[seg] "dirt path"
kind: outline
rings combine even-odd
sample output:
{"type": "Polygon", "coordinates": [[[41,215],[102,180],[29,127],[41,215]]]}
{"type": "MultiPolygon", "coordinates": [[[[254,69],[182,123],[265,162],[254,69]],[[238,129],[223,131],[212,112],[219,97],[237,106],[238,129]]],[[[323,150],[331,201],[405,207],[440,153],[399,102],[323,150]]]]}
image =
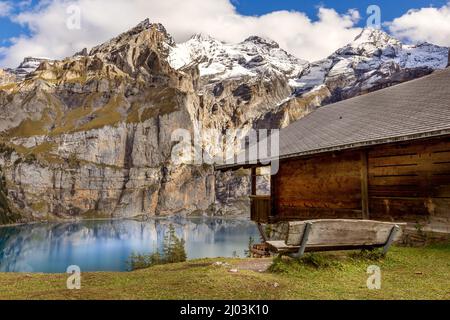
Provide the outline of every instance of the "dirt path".
{"type": "Polygon", "coordinates": [[[239,270],[249,270],[257,272],[265,272],[269,267],[272,263],[272,258],[259,258],[257,259],[248,259],[238,263],[234,266],[239,270]]]}

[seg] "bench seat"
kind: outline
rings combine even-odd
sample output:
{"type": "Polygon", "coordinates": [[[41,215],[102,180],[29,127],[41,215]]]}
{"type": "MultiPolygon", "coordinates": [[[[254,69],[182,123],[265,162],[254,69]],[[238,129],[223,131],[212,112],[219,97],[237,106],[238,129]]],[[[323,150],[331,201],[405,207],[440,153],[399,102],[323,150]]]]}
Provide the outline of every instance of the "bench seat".
{"type": "MultiPolygon", "coordinates": [[[[383,247],[383,245],[352,245],[330,246],[325,245],[321,246],[306,246],[305,251],[306,252],[330,251],[347,250],[370,249],[379,247],[383,247]]],[[[296,252],[299,250],[300,246],[287,245],[284,241],[266,241],[266,245],[267,243],[272,252],[279,253],[287,253],[296,252]]]]}
{"type": "Polygon", "coordinates": [[[403,224],[366,220],[326,219],[322,220],[296,221],[284,222],[276,228],[274,233],[277,238],[266,241],[266,243],[272,252],[282,254],[288,254],[292,256],[301,256],[304,252],[367,249],[380,247],[384,247],[385,254],[393,242],[399,240],[401,236],[403,224]]]}

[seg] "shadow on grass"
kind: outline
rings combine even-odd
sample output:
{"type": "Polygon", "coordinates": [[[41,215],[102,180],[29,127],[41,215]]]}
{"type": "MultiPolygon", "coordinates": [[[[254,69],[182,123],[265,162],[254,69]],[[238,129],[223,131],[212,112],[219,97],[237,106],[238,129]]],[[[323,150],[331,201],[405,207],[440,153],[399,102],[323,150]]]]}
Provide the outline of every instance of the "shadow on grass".
{"type": "Polygon", "coordinates": [[[374,250],[364,250],[347,252],[319,253],[307,253],[301,258],[297,259],[281,256],[274,257],[272,265],[268,269],[269,272],[274,273],[284,273],[296,272],[310,268],[317,270],[333,269],[342,270],[350,264],[359,265],[366,262],[383,262],[387,258],[382,254],[381,250],[376,249],[374,250]]]}
{"type": "Polygon", "coordinates": [[[450,242],[440,242],[442,243],[437,243],[428,245],[427,247],[430,249],[446,251],[450,251],[450,242]]]}
{"type": "Polygon", "coordinates": [[[379,261],[383,260],[386,256],[387,255],[384,255],[380,249],[375,249],[371,250],[363,250],[352,252],[348,256],[355,260],[375,261],[379,261]]]}
{"type": "Polygon", "coordinates": [[[302,269],[309,268],[319,269],[334,268],[342,269],[343,265],[341,261],[337,257],[330,255],[321,254],[313,253],[307,253],[302,258],[296,259],[285,257],[278,256],[274,258],[272,265],[268,269],[269,272],[274,273],[286,273],[298,271],[302,269]]]}

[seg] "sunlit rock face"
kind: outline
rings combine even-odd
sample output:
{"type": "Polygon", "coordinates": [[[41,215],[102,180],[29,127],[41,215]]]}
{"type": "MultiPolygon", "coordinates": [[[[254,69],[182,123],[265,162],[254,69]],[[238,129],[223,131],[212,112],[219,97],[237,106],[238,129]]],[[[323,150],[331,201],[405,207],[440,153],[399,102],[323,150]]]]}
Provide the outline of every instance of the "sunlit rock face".
{"type": "Polygon", "coordinates": [[[144,21],[135,28],[93,49],[87,54],[51,62],[45,61],[23,81],[12,83],[0,91],[2,145],[9,147],[0,159],[8,190],[8,196],[23,215],[23,220],[88,217],[122,217],[199,213],[207,212],[214,200],[213,172],[210,167],[173,166],[171,162],[171,133],[180,127],[192,132],[193,116],[191,112],[199,108],[200,100],[195,90],[196,75],[174,70],[167,62],[168,49],[174,43],[162,26],[144,21]]]}
{"type": "MultiPolygon", "coordinates": [[[[448,61],[448,49],[428,44],[406,45],[380,31],[367,29],[351,43],[324,60],[310,63],[289,54],[273,41],[259,37],[251,37],[238,44],[226,44],[205,35],[196,35],[184,43],[176,44],[162,25],[144,21],[134,28],[90,50],[84,50],[64,60],[28,59],[16,70],[0,71],[0,165],[5,182],[5,192],[13,211],[21,212],[20,221],[63,219],[94,217],[124,217],[174,215],[229,215],[248,214],[249,179],[247,175],[214,173],[212,165],[175,164],[172,155],[176,144],[171,134],[180,127],[192,134],[201,130],[201,146],[197,146],[211,158],[220,153],[224,146],[216,141],[216,135],[241,128],[241,136],[251,129],[272,129],[284,127],[323,105],[415,78],[445,67],[448,61]]],[[[267,193],[267,181],[260,186],[267,193]]]]}

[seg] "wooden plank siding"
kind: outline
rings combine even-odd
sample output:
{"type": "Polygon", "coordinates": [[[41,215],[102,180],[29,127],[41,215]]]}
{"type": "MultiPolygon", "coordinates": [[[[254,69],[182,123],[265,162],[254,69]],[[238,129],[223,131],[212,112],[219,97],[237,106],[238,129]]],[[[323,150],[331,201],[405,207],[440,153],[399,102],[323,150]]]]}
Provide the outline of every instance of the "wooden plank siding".
{"type": "Polygon", "coordinates": [[[371,218],[378,220],[393,221],[403,221],[428,225],[433,229],[439,231],[449,232],[450,218],[450,138],[444,138],[412,143],[406,143],[376,148],[369,151],[369,207],[371,218]]]}
{"type": "Polygon", "coordinates": [[[251,197],[250,195],[251,207],[251,219],[252,221],[256,221],[260,223],[268,223],[270,219],[271,211],[271,200],[270,196],[262,196],[252,195],[251,197]]]}
{"type": "Polygon", "coordinates": [[[359,151],[331,156],[314,157],[307,159],[292,159],[282,162],[278,173],[274,179],[272,196],[273,194],[278,219],[282,220],[295,219],[336,218],[362,218],[361,203],[361,160],[359,151]]]}
{"type": "Polygon", "coordinates": [[[347,219],[357,219],[368,218],[373,220],[418,223],[437,231],[450,232],[450,136],[419,141],[382,145],[366,149],[349,151],[306,158],[288,159],[281,162],[278,174],[272,178],[271,188],[273,213],[276,221],[338,218],[347,219]]]}

